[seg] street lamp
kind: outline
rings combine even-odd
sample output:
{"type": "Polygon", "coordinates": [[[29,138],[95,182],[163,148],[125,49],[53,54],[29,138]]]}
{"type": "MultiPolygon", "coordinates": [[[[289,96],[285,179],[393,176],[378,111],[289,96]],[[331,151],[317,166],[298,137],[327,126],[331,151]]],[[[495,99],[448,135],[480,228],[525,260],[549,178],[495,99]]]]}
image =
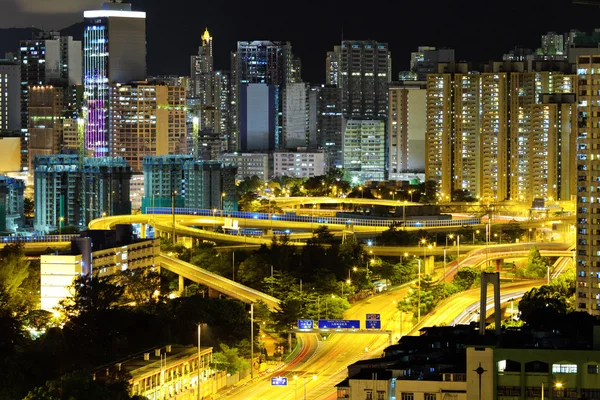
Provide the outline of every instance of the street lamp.
{"type": "Polygon", "coordinates": [[[406,207],[407,201],[405,200],[403,204],[403,229],[406,230],[406,207]]]}
{"type": "Polygon", "coordinates": [[[201,371],[202,367],[201,346],[201,323],[198,323],[197,326],[198,351],[198,361],[197,376],[198,382],[197,389],[197,399],[201,399],[201,371]]]}
{"type": "Polygon", "coordinates": [[[473,233],[473,246],[475,243],[475,234],[479,235],[480,231],[479,230],[475,230],[473,233]]]}
{"type": "Polygon", "coordinates": [[[175,243],[175,206],[174,208],[175,202],[175,196],[177,193],[176,189],[175,191],[174,189],[172,192],[172,219],[173,237],[173,243],[175,243]]]}
{"type": "MultiPolygon", "coordinates": [[[[554,384],[554,388],[559,389],[561,389],[563,386],[564,385],[560,382],[555,382],[554,384]]],[[[541,391],[541,400],[543,400],[545,399],[544,394],[544,382],[542,382],[541,391]]],[[[553,398],[552,394],[551,392],[551,395],[553,398]]]]}
{"type": "Polygon", "coordinates": [[[409,196],[410,194],[410,200],[412,204],[413,200],[412,194],[413,194],[415,190],[411,190],[413,189],[409,190],[408,189],[409,196]]]}
{"type": "Polygon", "coordinates": [[[528,242],[531,242],[531,236],[532,228],[529,228],[528,233],[528,242]]]}
{"type": "Polygon", "coordinates": [[[221,217],[223,214],[223,202],[226,195],[226,193],[224,192],[222,192],[220,198],[220,203],[221,217]]]}
{"type": "Polygon", "coordinates": [[[343,280],[341,283],[341,289],[342,287],[341,294],[342,299],[344,296],[344,283],[345,283],[349,286],[351,285],[351,281],[352,280],[348,279],[344,282],[343,280]]]}
{"type": "Polygon", "coordinates": [[[64,219],[65,218],[61,216],[59,219],[59,238],[62,234],[62,226],[64,219]]]}
{"type": "MultiPolygon", "coordinates": [[[[306,398],[306,386],[307,378],[305,377],[303,377],[304,381],[304,400],[306,400],[307,396],[306,398]]],[[[312,380],[316,380],[317,379],[317,375],[313,373],[312,380]]]]}
{"type": "Polygon", "coordinates": [[[217,211],[214,207],[212,211],[213,213],[213,231],[217,230],[216,229],[216,213],[217,211]]]}

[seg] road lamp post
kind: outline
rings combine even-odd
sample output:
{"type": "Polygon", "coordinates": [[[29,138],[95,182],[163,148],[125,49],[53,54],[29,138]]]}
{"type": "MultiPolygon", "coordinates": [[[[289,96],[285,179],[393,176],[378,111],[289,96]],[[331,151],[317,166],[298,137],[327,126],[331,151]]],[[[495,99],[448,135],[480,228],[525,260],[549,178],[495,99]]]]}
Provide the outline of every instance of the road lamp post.
{"type": "Polygon", "coordinates": [[[422,260],[418,259],[418,299],[417,318],[417,323],[420,323],[420,312],[421,294],[421,289],[420,285],[421,279],[421,261],[422,260]]]}
{"type": "Polygon", "coordinates": [[[61,216],[59,219],[59,241],[62,235],[62,226],[64,219],[65,218],[61,216]]]}
{"type": "Polygon", "coordinates": [[[223,205],[224,199],[226,195],[226,193],[224,192],[222,192],[220,198],[220,203],[221,217],[223,214],[223,205]]]}
{"type": "Polygon", "coordinates": [[[213,231],[217,230],[216,229],[216,214],[217,210],[215,209],[212,210],[213,214],[213,231]]]}
{"type": "Polygon", "coordinates": [[[412,196],[414,192],[414,190],[412,189],[410,190],[408,190],[408,191],[410,198],[411,203],[413,202],[413,198],[412,196]]]}
{"type": "Polygon", "coordinates": [[[460,234],[457,234],[457,273],[459,269],[460,259],[460,234]]]}
{"type": "Polygon", "coordinates": [[[253,319],[254,313],[254,305],[255,304],[251,303],[251,311],[250,309],[251,321],[251,379],[255,378],[254,377],[254,355],[253,357],[254,351],[254,342],[253,344],[254,336],[254,332],[253,334],[254,326],[254,317],[253,319]]]}
{"type": "Polygon", "coordinates": [[[173,238],[173,242],[175,245],[175,196],[177,193],[176,189],[175,191],[174,189],[171,194],[172,200],[172,220],[173,238]]]}
{"type": "Polygon", "coordinates": [[[198,382],[197,389],[197,399],[201,399],[201,370],[202,366],[201,347],[201,323],[198,323],[197,327],[198,345],[198,361],[197,376],[198,382]]]}
{"type": "Polygon", "coordinates": [[[407,201],[405,200],[403,204],[403,229],[406,230],[406,207],[407,201]]]}
{"type": "Polygon", "coordinates": [[[531,236],[532,228],[529,228],[528,231],[528,242],[531,242],[531,236]]]}

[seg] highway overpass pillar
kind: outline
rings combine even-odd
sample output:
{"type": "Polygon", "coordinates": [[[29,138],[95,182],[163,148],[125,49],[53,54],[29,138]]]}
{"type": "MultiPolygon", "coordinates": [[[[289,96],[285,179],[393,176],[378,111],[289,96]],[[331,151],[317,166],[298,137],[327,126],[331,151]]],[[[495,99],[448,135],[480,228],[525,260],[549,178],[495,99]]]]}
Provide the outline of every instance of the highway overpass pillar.
{"type": "Polygon", "coordinates": [[[179,295],[182,296],[184,292],[185,288],[184,283],[184,277],[180,275],[179,275],[178,279],[179,289],[179,295]]]}
{"type": "Polygon", "coordinates": [[[496,262],[496,271],[499,272],[501,271],[501,266],[503,265],[504,261],[501,259],[497,259],[496,262]]]}
{"type": "Polygon", "coordinates": [[[480,335],[485,335],[487,300],[487,287],[488,283],[492,284],[494,288],[494,305],[495,327],[496,336],[501,334],[501,318],[500,295],[500,287],[499,272],[490,273],[484,272],[481,275],[481,285],[480,308],[480,327],[479,325],[480,335]]]}
{"type": "Polygon", "coordinates": [[[146,237],[146,224],[142,223],[140,226],[140,238],[145,239],[146,237]]]}
{"type": "Polygon", "coordinates": [[[292,336],[291,332],[288,332],[288,347],[290,350],[291,352],[292,348],[292,336]]]}

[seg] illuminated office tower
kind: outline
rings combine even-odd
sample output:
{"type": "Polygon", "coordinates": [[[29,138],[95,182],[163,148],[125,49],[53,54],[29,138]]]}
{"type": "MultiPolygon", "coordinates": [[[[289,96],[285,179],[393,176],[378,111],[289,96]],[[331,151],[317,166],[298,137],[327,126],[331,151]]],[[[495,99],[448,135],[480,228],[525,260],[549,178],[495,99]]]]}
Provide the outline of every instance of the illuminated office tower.
{"type": "Polygon", "coordinates": [[[186,150],[186,92],[184,86],[171,86],[158,83],[139,82],[125,85],[121,84],[111,85],[110,94],[111,124],[109,130],[111,142],[112,156],[121,157],[129,164],[134,172],[141,172],[143,168],[142,164],[144,156],[155,155],[185,154],[186,150]]]}
{"type": "Polygon", "coordinates": [[[317,91],[316,130],[316,139],[318,146],[325,151],[325,161],[327,166],[326,170],[333,168],[343,168],[343,119],[341,109],[341,89],[332,85],[323,85],[314,89],[317,91]]]}
{"type": "Polygon", "coordinates": [[[371,118],[387,118],[388,96],[388,85],[391,80],[391,57],[387,43],[381,43],[374,41],[342,41],[341,45],[340,54],[338,85],[342,90],[342,112],[346,118],[366,119],[371,118]]]}
{"type": "Polygon", "coordinates": [[[600,148],[600,105],[597,100],[597,88],[596,84],[600,78],[600,55],[598,56],[579,56],[577,65],[578,85],[578,102],[577,177],[577,203],[576,246],[577,281],[575,298],[577,311],[585,311],[596,316],[600,315],[600,247],[598,243],[598,234],[600,230],[600,220],[598,212],[598,191],[600,187],[600,174],[598,148],[600,148]]]}
{"type": "Polygon", "coordinates": [[[0,61],[0,131],[10,131],[17,132],[21,127],[21,116],[20,112],[22,103],[21,98],[20,71],[20,65],[14,62],[0,61]]]}
{"type": "Polygon", "coordinates": [[[127,83],[146,79],[146,53],[145,12],[131,11],[131,4],[115,2],[104,2],[100,10],[84,11],[85,24],[84,33],[84,76],[86,115],[85,148],[92,151],[95,157],[103,157],[110,154],[112,144],[109,136],[110,115],[108,111],[110,85],[117,83],[127,83]]]}
{"type": "Polygon", "coordinates": [[[344,121],[343,142],[343,167],[352,177],[357,179],[361,182],[371,180],[380,181],[385,179],[386,148],[385,143],[386,121],[383,119],[378,120],[372,119],[366,120],[350,119],[344,121]]]}
{"type": "Polygon", "coordinates": [[[191,96],[199,98],[201,104],[212,104],[212,82],[214,69],[213,54],[213,40],[207,28],[201,38],[203,44],[199,47],[198,54],[191,56],[191,81],[192,91],[191,96]]]}
{"type": "Polygon", "coordinates": [[[326,62],[326,84],[338,86],[339,82],[340,59],[341,55],[341,46],[334,46],[334,51],[327,51],[326,62]]]}
{"type": "Polygon", "coordinates": [[[425,152],[426,114],[426,89],[422,83],[413,84],[406,82],[402,85],[393,83],[389,88],[388,127],[388,165],[389,175],[388,179],[393,180],[398,178],[400,173],[409,170],[423,171],[425,167],[425,152]]]}

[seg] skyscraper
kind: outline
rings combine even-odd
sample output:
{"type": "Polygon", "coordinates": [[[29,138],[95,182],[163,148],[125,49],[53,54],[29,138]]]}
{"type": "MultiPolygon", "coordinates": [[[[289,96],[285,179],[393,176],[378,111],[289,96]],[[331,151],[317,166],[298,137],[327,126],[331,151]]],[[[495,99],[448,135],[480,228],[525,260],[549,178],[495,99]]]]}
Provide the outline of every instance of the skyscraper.
{"type": "Polygon", "coordinates": [[[243,139],[239,137],[240,127],[239,115],[241,109],[240,98],[240,92],[242,85],[260,83],[270,85],[275,85],[278,95],[273,98],[277,117],[274,138],[271,149],[283,147],[281,111],[282,107],[282,98],[279,94],[283,91],[288,83],[296,82],[299,78],[296,71],[300,70],[298,60],[293,57],[291,44],[287,42],[253,41],[240,41],[237,45],[237,51],[232,56],[232,93],[232,105],[236,102],[238,107],[234,122],[236,129],[232,136],[232,149],[238,148],[243,150],[240,146],[243,139]]]}
{"type": "Polygon", "coordinates": [[[337,85],[342,89],[342,111],[345,117],[362,119],[369,118],[387,118],[388,96],[387,88],[391,78],[391,57],[387,44],[374,41],[342,41],[340,53],[339,72],[337,85]]]}
{"type": "Polygon", "coordinates": [[[304,147],[308,145],[308,135],[309,129],[308,122],[308,85],[305,83],[289,83],[283,91],[283,147],[287,149],[292,149],[298,147],[304,147]]]}
{"type": "Polygon", "coordinates": [[[111,156],[122,157],[131,167],[135,174],[143,171],[142,161],[145,156],[176,154],[184,154],[186,150],[186,110],[185,106],[186,96],[185,87],[168,85],[157,82],[142,81],[135,83],[110,85],[110,95],[111,123],[109,130],[111,156]]]}
{"type": "Polygon", "coordinates": [[[324,85],[318,88],[317,111],[317,142],[319,147],[324,149],[327,167],[327,169],[343,167],[343,120],[341,106],[341,89],[332,85],[324,85]]]}
{"type": "Polygon", "coordinates": [[[17,132],[21,127],[21,116],[20,112],[22,104],[21,100],[20,69],[20,64],[13,62],[0,62],[0,131],[10,131],[17,132]]]}
{"type": "Polygon", "coordinates": [[[110,115],[108,111],[109,99],[109,85],[117,83],[125,83],[146,79],[146,53],[145,12],[131,11],[131,4],[116,2],[104,2],[100,10],[84,11],[85,26],[84,33],[84,78],[86,111],[85,148],[96,156],[107,156],[110,152],[110,141],[108,137],[108,129],[110,121],[110,115]]]}
{"type": "Polygon", "coordinates": [[[388,141],[388,161],[389,179],[393,180],[399,178],[401,172],[408,170],[415,170],[420,171],[424,170],[425,156],[426,108],[426,89],[422,82],[406,81],[402,84],[392,84],[389,89],[388,141]]]}

